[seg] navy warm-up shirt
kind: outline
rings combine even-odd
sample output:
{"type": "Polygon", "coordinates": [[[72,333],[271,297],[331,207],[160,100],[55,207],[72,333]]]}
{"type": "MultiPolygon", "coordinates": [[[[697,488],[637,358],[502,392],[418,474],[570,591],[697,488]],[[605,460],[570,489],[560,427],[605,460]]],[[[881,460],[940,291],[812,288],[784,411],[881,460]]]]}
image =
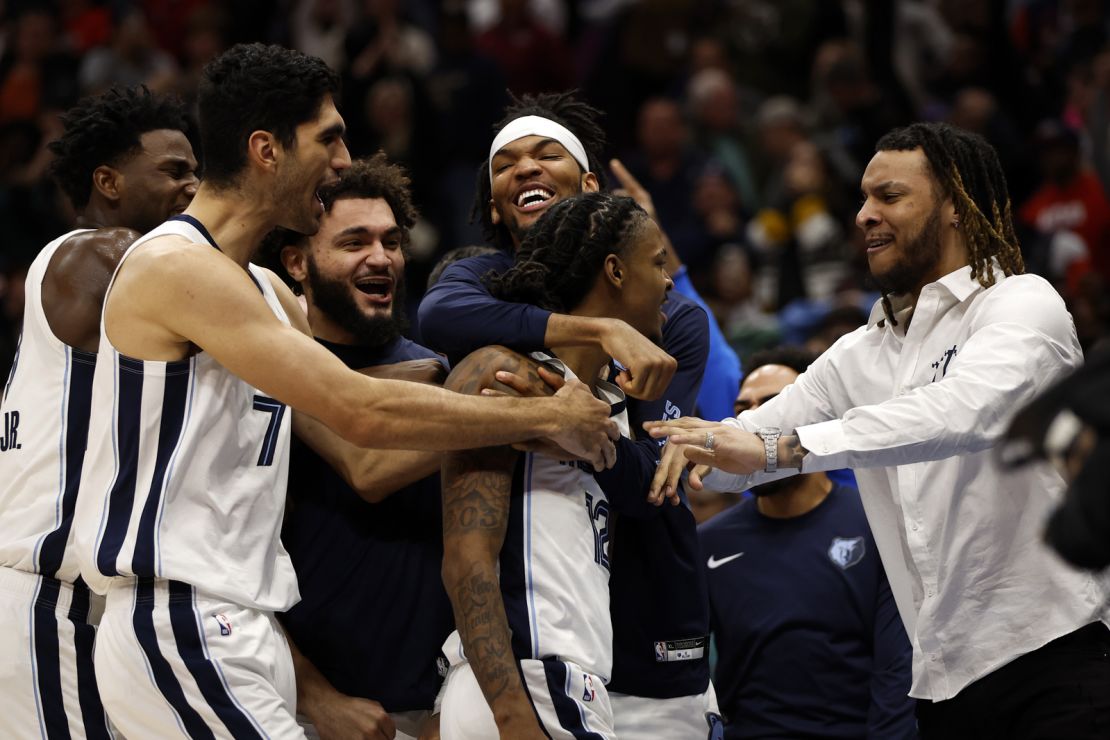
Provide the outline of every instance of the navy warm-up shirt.
{"type": "MultiPolygon", "coordinates": [[[[609,690],[643,697],[666,698],[702,693],[708,688],[708,594],[697,542],[696,523],[687,505],[654,507],[646,504],[646,493],[658,461],[661,443],[645,436],[638,441],[620,440],[616,466],[595,476],[604,489],[637,492],[636,504],[626,506],[613,502],[619,514],[611,529],[611,614],[614,632],[614,663],[609,690]]],[[[454,363],[476,348],[498,343],[525,353],[543,348],[549,311],[527,304],[504,303],[491,297],[482,280],[489,272],[503,273],[513,265],[513,255],[502,252],[463,259],[447,268],[439,282],[427,293],[418,311],[424,343],[445,353],[454,363]]],[[[634,433],[642,433],[641,421],[676,418],[693,412],[708,353],[708,319],[704,310],[690,300],[672,291],[664,307],[663,347],[678,361],[678,370],[662,398],[654,402],[630,401],[629,410],[634,433]]]]}
{"type": "Polygon", "coordinates": [[[713,682],[727,726],[725,738],[915,738],[914,700],[908,697],[911,677],[911,650],[866,519],[858,490],[836,485],[819,507],[799,517],[778,520],[759,513],[754,498],[745,500],[700,526],[699,533],[710,590],[711,618],[718,654],[713,682]]]}
{"type": "MultiPolygon", "coordinates": [[[[442,679],[441,645],[454,628],[451,606],[441,581],[442,537],[439,475],[433,475],[396,492],[380,503],[370,504],[359,497],[325,461],[295,439],[290,463],[289,506],[281,536],[295,567],[303,599],[281,618],[295,644],[341,693],[378,700],[388,712],[431,709],[442,679]]],[[[319,342],[353,369],[429,358],[443,360],[431,351],[402,337],[378,350],[319,342]]]]}

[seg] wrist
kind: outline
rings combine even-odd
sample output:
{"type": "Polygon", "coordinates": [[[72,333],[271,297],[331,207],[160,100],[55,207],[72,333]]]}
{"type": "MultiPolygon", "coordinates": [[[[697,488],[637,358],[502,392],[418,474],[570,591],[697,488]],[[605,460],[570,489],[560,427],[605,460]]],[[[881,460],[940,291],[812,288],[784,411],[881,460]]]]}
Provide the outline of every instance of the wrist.
{"type": "Polygon", "coordinates": [[[808,451],[801,444],[798,435],[787,435],[780,437],[777,444],[778,452],[778,467],[782,468],[801,469],[802,465],[802,461],[808,451]]]}

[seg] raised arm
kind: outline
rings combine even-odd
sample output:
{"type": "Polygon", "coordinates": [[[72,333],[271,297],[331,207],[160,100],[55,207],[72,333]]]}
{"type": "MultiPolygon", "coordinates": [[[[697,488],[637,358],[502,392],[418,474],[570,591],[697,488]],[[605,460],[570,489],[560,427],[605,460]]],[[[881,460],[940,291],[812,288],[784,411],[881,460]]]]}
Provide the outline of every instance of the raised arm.
{"type": "Polygon", "coordinates": [[[161,361],[184,358],[190,344],[200,347],[231,372],[277,400],[313,416],[351,442],[368,447],[445,450],[510,443],[537,437],[550,437],[565,448],[602,467],[612,460],[616,426],[608,419],[608,406],[594,398],[582,383],[570,383],[552,398],[529,399],[469,397],[421,384],[367,378],[346,368],[340,360],[296,329],[277,320],[246,271],[214,249],[169,237],[150,242],[128,259],[108,300],[108,330],[115,346],[128,355],[161,361]],[[116,289],[128,297],[112,304],[116,289]]]}
{"type": "MultiPolygon", "coordinates": [[[[519,666],[511,647],[512,636],[508,624],[498,578],[498,562],[507,527],[513,469],[519,454],[510,448],[496,447],[446,455],[442,471],[444,552],[443,577],[465,653],[503,738],[544,738],[520,677],[519,666]]],[[[509,353],[490,348],[470,356],[454,370],[448,380],[447,387],[475,394],[493,383],[493,371],[501,368],[500,359],[509,353]]]]}
{"type": "Polygon", "coordinates": [[[628,370],[617,380],[625,392],[636,398],[655,399],[660,397],[674,374],[677,363],[673,358],[625,322],[614,319],[555,314],[531,305],[500,301],[490,294],[483,281],[485,274],[494,268],[507,269],[511,262],[483,257],[463,259],[448,267],[438,283],[430,290],[421,303],[419,314],[422,337],[434,349],[445,352],[453,360],[479,347],[496,344],[504,345],[520,351],[588,345],[601,347],[628,370]]]}
{"type": "MultiPolygon", "coordinates": [[[[330,465],[356,493],[369,502],[376,503],[408,485],[439,470],[442,454],[434,451],[408,451],[369,449],[357,446],[347,441],[316,419],[301,411],[294,411],[292,429],[299,439],[330,465]]],[[[442,377],[441,372],[432,372],[424,360],[361,370],[363,374],[382,378],[431,380],[442,377]]],[[[270,272],[268,277],[293,327],[311,337],[310,326],[298,302],[283,282],[270,272]]],[[[437,362],[434,368],[443,368],[437,362]]]]}

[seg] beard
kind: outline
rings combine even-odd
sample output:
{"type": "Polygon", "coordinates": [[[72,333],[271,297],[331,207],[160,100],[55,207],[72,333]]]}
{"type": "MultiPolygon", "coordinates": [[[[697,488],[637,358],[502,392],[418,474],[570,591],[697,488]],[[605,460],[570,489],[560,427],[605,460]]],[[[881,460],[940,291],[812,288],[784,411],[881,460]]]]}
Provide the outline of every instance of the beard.
{"type": "Polygon", "coordinates": [[[903,243],[899,260],[884,273],[879,274],[872,271],[872,276],[882,292],[886,294],[902,294],[909,293],[919,288],[928,274],[934,270],[940,259],[941,223],[941,208],[938,203],[917,234],[903,243]]]}
{"type": "Polygon", "coordinates": [[[393,296],[390,313],[383,315],[379,314],[367,316],[359,306],[351,293],[352,287],[349,282],[324,277],[319,272],[310,255],[307,261],[307,282],[316,308],[328,316],[340,326],[353,334],[358,345],[373,348],[382,347],[396,339],[409,327],[405,310],[405,285],[403,280],[395,280],[393,286],[393,296]]]}

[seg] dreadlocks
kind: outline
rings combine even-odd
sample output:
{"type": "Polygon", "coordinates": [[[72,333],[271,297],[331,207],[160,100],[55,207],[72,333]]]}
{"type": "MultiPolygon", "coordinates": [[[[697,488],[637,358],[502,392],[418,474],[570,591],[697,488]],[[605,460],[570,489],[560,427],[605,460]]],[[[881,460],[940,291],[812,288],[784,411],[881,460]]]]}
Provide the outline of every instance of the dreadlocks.
{"type": "MultiPolygon", "coordinates": [[[[599,158],[606,144],[604,132],[597,121],[603,115],[600,111],[575,97],[575,91],[526,95],[518,98],[510,92],[511,101],[503,118],[493,126],[494,135],[513,120],[526,116],[540,116],[559,123],[571,131],[581,142],[586,152],[590,169],[597,177],[599,186],[603,189],[605,185],[604,168],[599,158]]],[[[485,238],[504,249],[511,249],[512,242],[505,225],[495,225],[490,218],[491,185],[489,179],[489,163],[487,159],[479,166],[476,179],[475,198],[471,213],[471,222],[477,221],[481,224],[485,238]]]]}
{"type": "Polygon", "coordinates": [[[577,307],[593,287],[608,254],[623,255],[640,229],[648,222],[648,215],[630,198],[601,193],[584,193],[564,200],[551,207],[528,231],[517,254],[514,266],[501,276],[487,276],[486,281],[493,296],[505,301],[529,303],[554,312],[567,313],[577,307]]]}
{"type": "MultiPolygon", "coordinates": [[[[990,287],[995,281],[991,259],[996,258],[1003,272],[1007,276],[1024,272],[1024,263],[1013,224],[1011,206],[1005,177],[994,148],[982,137],[944,123],[916,123],[892,131],[882,137],[875,146],[877,151],[922,149],[941,196],[951,198],[967,243],[969,262],[973,277],[984,287],[990,287]]],[[[888,316],[894,315],[885,292],[882,303],[888,316]]]]}

